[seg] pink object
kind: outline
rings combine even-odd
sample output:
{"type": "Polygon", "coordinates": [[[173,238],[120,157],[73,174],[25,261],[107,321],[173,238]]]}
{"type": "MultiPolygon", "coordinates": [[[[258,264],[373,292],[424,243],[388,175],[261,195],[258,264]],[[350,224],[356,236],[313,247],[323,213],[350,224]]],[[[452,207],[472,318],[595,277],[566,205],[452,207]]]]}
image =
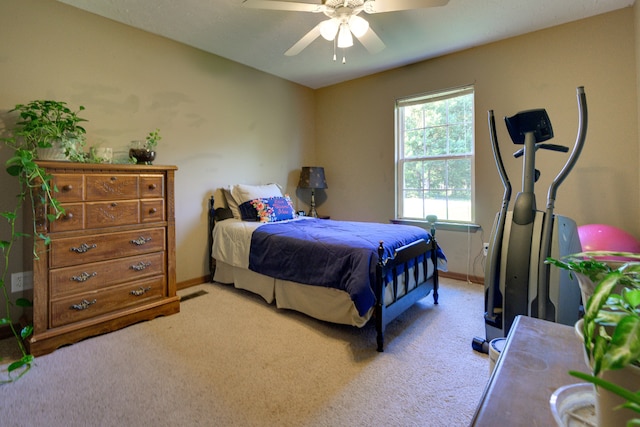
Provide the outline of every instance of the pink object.
{"type": "Polygon", "coordinates": [[[613,226],[602,224],[590,224],[578,226],[578,232],[582,247],[582,251],[614,251],[640,253],[640,242],[633,236],[625,231],[613,226]]]}

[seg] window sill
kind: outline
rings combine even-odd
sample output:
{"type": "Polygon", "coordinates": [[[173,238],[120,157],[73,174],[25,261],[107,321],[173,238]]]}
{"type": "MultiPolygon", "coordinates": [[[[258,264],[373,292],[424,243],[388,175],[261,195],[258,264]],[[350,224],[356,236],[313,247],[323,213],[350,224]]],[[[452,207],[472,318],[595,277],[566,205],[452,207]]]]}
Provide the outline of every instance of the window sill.
{"type": "MultiPolygon", "coordinates": [[[[474,233],[480,230],[481,226],[477,224],[469,223],[441,222],[436,222],[435,226],[437,230],[446,231],[474,232],[474,233]]],[[[430,229],[430,223],[427,221],[416,220],[398,219],[392,219],[391,222],[395,224],[413,225],[424,228],[428,230],[430,229]]]]}

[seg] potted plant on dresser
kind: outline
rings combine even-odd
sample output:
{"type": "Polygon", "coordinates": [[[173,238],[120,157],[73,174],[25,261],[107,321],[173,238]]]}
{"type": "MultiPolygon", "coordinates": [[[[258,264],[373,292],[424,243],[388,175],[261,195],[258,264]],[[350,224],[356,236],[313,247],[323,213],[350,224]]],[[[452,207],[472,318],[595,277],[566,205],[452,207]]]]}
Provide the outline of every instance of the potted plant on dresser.
{"type": "Polygon", "coordinates": [[[9,145],[13,145],[28,150],[35,150],[38,160],[59,160],[84,161],[85,157],[83,150],[85,143],[86,130],[81,125],[86,119],[80,117],[79,112],[84,110],[83,106],[79,107],[77,111],[73,111],[68,107],[66,102],[51,100],[37,100],[24,104],[17,104],[11,112],[17,112],[19,116],[9,145]]]}
{"type": "Polygon", "coordinates": [[[132,146],[129,152],[130,157],[135,159],[138,164],[151,164],[155,160],[156,154],[155,150],[159,142],[162,138],[159,133],[160,129],[156,129],[150,132],[143,141],[132,141],[132,146]]]}
{"type": "Polygon", "coordinates": [[[549,258],[547,262],[560,268],[566,269],[576,276],[587,301],[584,317],[577,322],[576,331],[584,343],[585,359],[591,372],[587,373],[571,371],[571,375],[592,383],[596,385],[596,414],[598,425],[611,426],[640,425],[640,254],[605,251],[579,253],[557,260],[549,258]]]}

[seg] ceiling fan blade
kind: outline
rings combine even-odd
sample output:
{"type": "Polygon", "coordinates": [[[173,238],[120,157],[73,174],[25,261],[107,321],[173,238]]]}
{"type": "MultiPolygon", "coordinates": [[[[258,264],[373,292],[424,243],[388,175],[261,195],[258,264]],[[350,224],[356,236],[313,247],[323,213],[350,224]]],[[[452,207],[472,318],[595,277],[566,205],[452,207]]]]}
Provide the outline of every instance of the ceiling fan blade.
{"type": "Polygon", "coordinates": [[[379,52],[385,48],[385,44],[383,42],[379,37],[373,30],[374,29],[369,28],[369,30],[362,36],[357,38],[363,45],[367,50],[370,54],[375,54],[379,52]]]}
{"type": "Polygon", "coordinates": [[[295,56],[312,43],[315,39],[321,35],[320,30],[320,23],[305,35],[289,49],[285,53],[286,56],[295,56]]]}
{"type": "Polygon", "coordinates": [[[367,0],[364,5],[364,11],[370,14],[373,13],[378,13],[398,11],[443,6],[448,4],[449,0],[367,0]]]}
{"type": "Polygon", "coordinates": [[[245,0],[242,4],[243,7],[260,9],[292,11],[311,12],[317,13],[324,11],[324,5],[320,4],[314,4],[273,0],[275,1],[263,0],[245,0]]]}

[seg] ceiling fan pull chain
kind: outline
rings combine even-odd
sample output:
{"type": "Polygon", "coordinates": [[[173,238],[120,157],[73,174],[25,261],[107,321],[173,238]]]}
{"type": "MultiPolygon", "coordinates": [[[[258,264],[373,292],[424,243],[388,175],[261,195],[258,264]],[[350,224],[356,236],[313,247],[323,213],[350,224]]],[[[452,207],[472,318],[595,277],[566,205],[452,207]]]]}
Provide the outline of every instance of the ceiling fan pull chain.
{"type": "Polygon", "coordinates": [[[337,58],[336,51],[336,40],[334,37],[333,44],[333,61],[335,62],[337,58]]]}

